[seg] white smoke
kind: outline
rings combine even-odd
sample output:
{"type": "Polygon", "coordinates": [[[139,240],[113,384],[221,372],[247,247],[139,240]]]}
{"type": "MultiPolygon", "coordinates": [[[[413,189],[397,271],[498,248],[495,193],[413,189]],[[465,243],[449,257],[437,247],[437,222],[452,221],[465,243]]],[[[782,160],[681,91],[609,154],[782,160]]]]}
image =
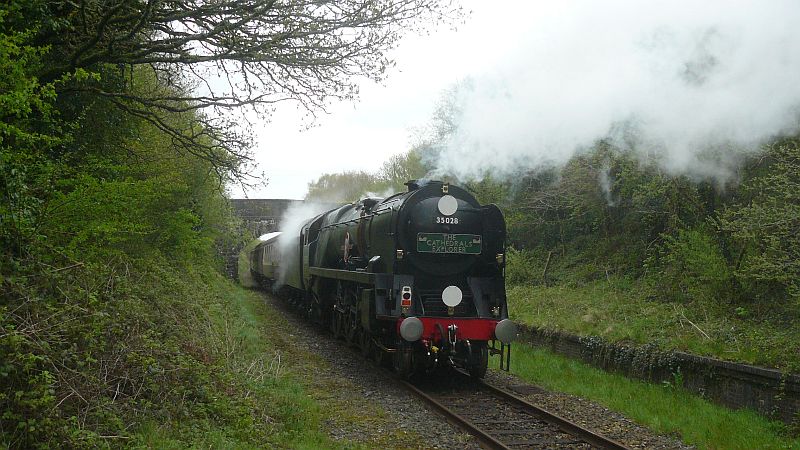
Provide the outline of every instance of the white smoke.
{"type": "Polygon", "coordinates": [[[291,203],[282,216],[279,222],[278,229],[282,232],[278,238],[278,248],[281,254],[282,260],[275,289],[279,288],[286,283],[288,261],[296,260],[300,256],[299,238],[302,226],[311,219],[324,212],[335,207],[329,203],[318,203],[306,201],[291,203]]]}
{"type": "Polygon", "coordinates": [[[610,161],[605,161],[603,166],[598,175],[598,182],[599,186],[608,206],[611,207],[616,206],[617,202],[612,191],[613,187],[613,179],[611,173],[610,161]]]}
{"type": "Polygon", "coordinates": [[[371,198],[384,199],[397,193],[399,191],[393,187],[386,187],[388,188],[378,191],[368,191],[361,195],[359,199],[371,198]]]}
{"type": "Polygon", "coordinates": [[[526,25],[524,31],[497,41],[498,49],[505,49],[501,60],[485,73],[474,76],[457,94],[457,127],[438,159],[439,169],[463,179],[478,178],[489,172],[500,176],[543,165],[559,165],[600,139],[607,139],[622,149],[633,151],[648,162],[656,162],[667,171],[723,181],[731,177],[742,157],[754,152],[763,141],[777,135],[797,132],[800,100],[800,34],[800,2],[784,0],[768,1],[682,1],[660,2],[633,0],[625,1],[603,1],[537,2],[536,14],[508,26],[526,25]]]}

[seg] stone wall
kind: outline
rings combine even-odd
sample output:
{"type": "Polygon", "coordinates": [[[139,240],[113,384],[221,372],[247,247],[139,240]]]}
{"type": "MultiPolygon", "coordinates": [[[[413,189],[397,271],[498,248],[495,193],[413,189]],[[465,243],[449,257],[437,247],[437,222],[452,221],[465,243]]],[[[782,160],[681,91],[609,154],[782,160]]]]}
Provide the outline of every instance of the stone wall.
{"type": "Polygon", "coordinates": [[[631,346],[610,343],[598,337],[581,337],[567,333],[547,331],[529,327],[521,326],[520,336],[522,340],[606,370],[622,373],[630,377],[657,383],[665,382],[682,385],[687,389],[717,403],[734,408],[750,408],[768,417],[778,419],[790,425],[800,426],[800,376],[787,374],[777,370],[730,362],[678,352],[666,352],[658,350],[655,345],[631,346]]]}

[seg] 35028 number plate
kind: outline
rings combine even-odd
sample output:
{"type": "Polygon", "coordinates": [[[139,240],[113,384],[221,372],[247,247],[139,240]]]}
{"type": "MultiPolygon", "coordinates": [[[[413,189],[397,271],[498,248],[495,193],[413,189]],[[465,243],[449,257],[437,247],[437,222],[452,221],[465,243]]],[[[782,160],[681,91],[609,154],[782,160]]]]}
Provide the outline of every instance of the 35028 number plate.
{"type": "Polygon", "coordinates": [[[480,254],[482,246],[482,238],[480,235],[468,234],[427,233],[418,233],[417,252],[432,253],[463,254],[480,254]]]}

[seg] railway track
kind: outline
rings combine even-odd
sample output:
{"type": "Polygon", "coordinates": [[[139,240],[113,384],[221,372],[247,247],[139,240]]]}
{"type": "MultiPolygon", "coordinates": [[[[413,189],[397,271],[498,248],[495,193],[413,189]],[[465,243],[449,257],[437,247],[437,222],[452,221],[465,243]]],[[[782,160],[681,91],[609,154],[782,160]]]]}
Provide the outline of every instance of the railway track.
{"type": "MultiPolygon", "coordinates": [[[[397,374],[379,365],[376,370],[384,372],[387,377],[395,380],[445,417],[447,421],[474,435],[484,448],[499,449],[630,449],[617,442],[545,410],[506,390],[472,377],[460,370],[452,369],[446,374],[411,382],[398,378],[397,374]]],[[[285,309],[297,316],[299,310],[293,307],[285,309]]],[[[347,348],[355,353],[354,347],[350,344],[347,348]]],[[[281,307],[286,308],[285,302],[281,307]]]]}
{"type": "Polygon", "coordinates": [[[475,380],[460,372],[456,372],[444,383],[438,381],[434,383],[420,382],[414,384],[406,381],[402,382],[407,388],[443,415],[451,422],[473,434],[485,448],[496,449],[628,449],[619,443],[544,410],[505,390],[481,381],[475,380]]]}

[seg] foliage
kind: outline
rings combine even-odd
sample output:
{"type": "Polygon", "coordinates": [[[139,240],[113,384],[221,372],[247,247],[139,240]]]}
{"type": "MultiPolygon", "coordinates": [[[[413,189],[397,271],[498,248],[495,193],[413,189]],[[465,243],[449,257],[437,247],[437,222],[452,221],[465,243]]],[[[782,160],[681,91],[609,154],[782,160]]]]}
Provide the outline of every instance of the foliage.
{"type": "Polygon", "coordinates": [[[768,300],[772,297],[791,296],[800,307],[800,144],[797,140],[771,145],[765,159],[767,167],[754,177],[743,184],[740,201],[725,208],[720,214],[719,227],[722,232],[730,236],[735,257],[733,268],[738,281],[747,289],[748,294],[759,300],[768,300]]]}
{"type": "Polygon", "coordinates": [[[305,198],[306,200],[322,202],[353,202],[370,195],[378,195],[387,189],[388,185],[377,176],[363,171],[347,171],[339,173],[323,174],[315,181],[308,184],[308,192],[305,198]]]}
{"type": "MultiPolygon", "coordinates": [[[[0,242],[4,248],[19,254],[24,244],[34,232],[36,212],[41,201],[36,195],[51,173],[53,167],[45,162],[39,162],[40,155],[61,142],[52,124],[54,91],[52,85],[41,85],[33,75],[41,66],[41,56],[46,50],[28,44],[30,33],[9,30],[0,34],[0,242]]],[[[8,12],[0,9],[0,25],[5,30],[8,12]]]]}
{"type": "Polygon", "coordinates": [[[308,185],[306,200],[325,202],[352,202],[368,196],[385,197],[405,190],[404,184],[409,180],[422,178],[427,170],[422,162],[420,154],[416,150],[411,150],[406,153],[393,156],[383,163],[378,173],[374,174],[362,171],[347,171],[339,173],[326,173],[308,185]]]}
{"type": "Polygon", "coordinates": [[[490,175],[480,180],[472,180],[464,182],[464,187],[472,193],[481,204],[504,204],[511,194],[511,184],[493,179],[490,175]]]}
{"type": "Polygon", "coordinates": [[[405,153],[394,155],[383,163],[378,173],[378,178],[382,183],[386,183],[388,190],[395,192],[400,192],[404,190],[405,183],[410,180],[423,178],[427,172],[427,169],[423,163],[420,152],[413,149],[405,153]]]}
{"type": "Polygon", "coordinates": [[[659,276],[658,281],[661,293],[666,299],[678,301],[695,300],[712,302],[718,299],[732,298],[733,290],[733,274],[717,240],[705,227],[690,229],[682,229],[674,236],[667,236],[661,248],[663,254],[658,270],[659,276]]]}
{"type": "Polygon", "coordinates": [[[520,251],[510,246],[507,251],[506,282],[510,285],[524,285],[528,286],[540,284],[542,282],[544,266],[547,256],[536,250],[530,251],[520,251]]]}
{"type": "MultiPolygon", "coordinates": [[[[159,162],[148,169],[122,164],[123,155],[111,153],[79,167],[67,167],[59,160],[42,161],[41,165],[59,178],[31,178],[30,174],[42,169],[28,160],[26,166],[30,170],[17,178],[18,185],[45,184],[15,191],[7,207],[20,210],[18,199],[28,200],[33,207],[28,210],[26,227],[4,227],[5,236],[21,237],[12,253],[3,253],[0,311],[0,358],[4,361],[0,387],[0,408],[8,412],[0,418],[0,437],[10,446],[97,446],[104,436],[124,436],[140,411],[160,412],[167,417],[182,414],[180,409],[163,408],[162,399],[180,407],[180,401],[202,401],[201,391],[190,392],[178,385],[202,390],[214,380],[183,347],[188,336],[194,336],[193,327],[207,319],[205,310],[213,299],[199,289],[214,271],[210,242],[226,228],[220,220],[218,181],[210,179],[198,186],[191,164],[170,166],[159,162]],[[193,260],[206,261],[195,267],[185,263],[193,260]]],[[[169,150],[154,139],[145,144],[161,155],[169,150]]]]}

